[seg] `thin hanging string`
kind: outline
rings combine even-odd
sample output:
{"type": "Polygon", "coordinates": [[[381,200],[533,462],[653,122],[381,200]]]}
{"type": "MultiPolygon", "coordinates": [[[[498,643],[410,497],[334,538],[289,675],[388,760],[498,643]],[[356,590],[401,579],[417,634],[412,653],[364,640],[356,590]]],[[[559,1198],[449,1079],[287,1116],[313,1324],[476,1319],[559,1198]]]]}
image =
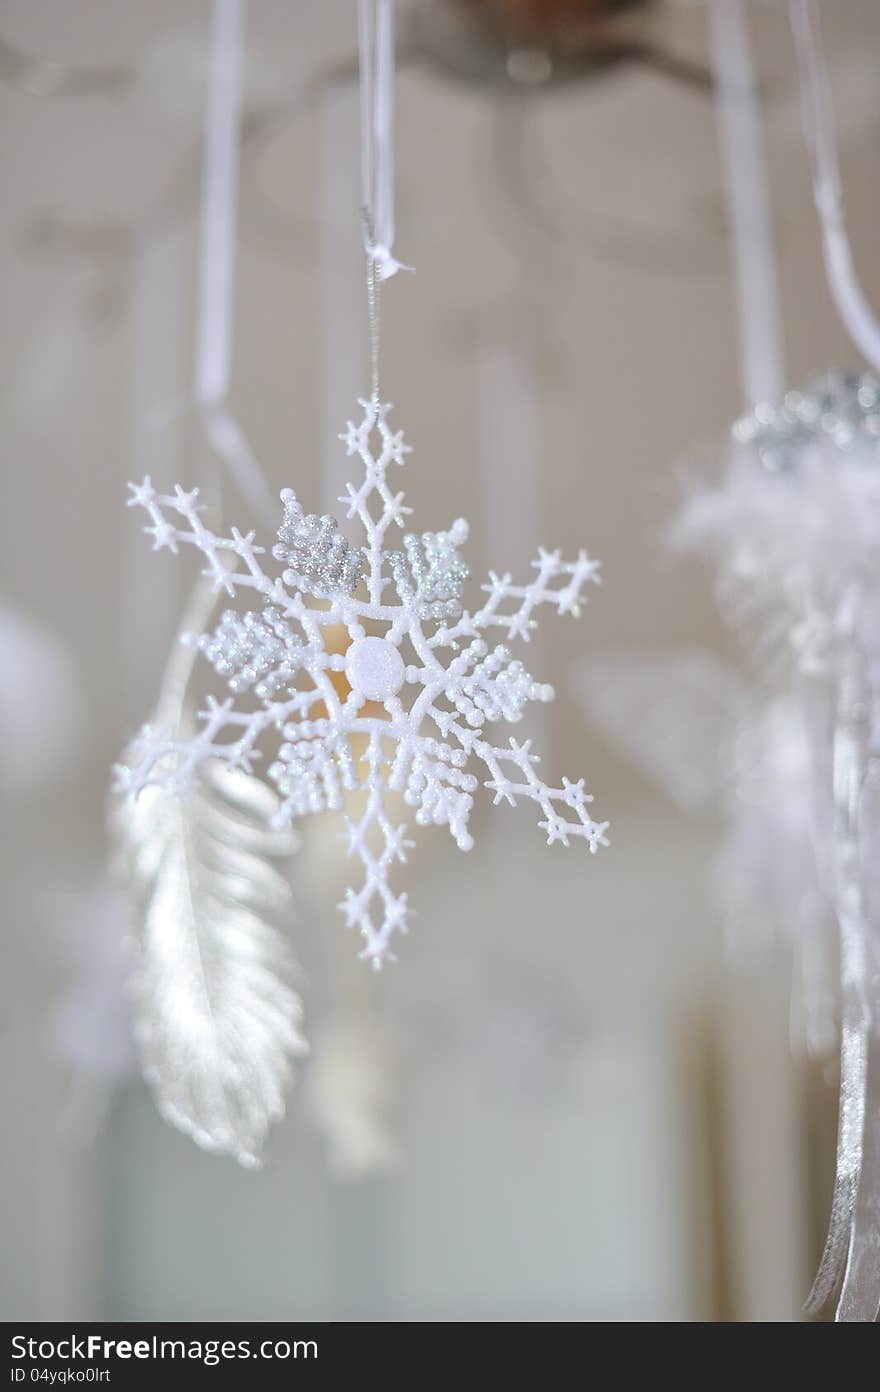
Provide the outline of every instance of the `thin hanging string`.
{"type": "Polygon", "coordinates": [[[401,269],[412,270],[392,255],[395,234],[393,125],[395,48],[394,27],[394,0],[358,0],[358,28],[360,91],[362,232],[367,265],[367,296],[370,355],[371,401],[377,405],[379,400],[380,285],[401,269]]]}
{"type": "Polygon", "coordinates": [[[789,0],[790,17],[799,62],[803,126],[813,169],[814,197],[821,225],[824,257],[829,286],[840,316],[854,344],[876,371],[880,373],[880,323],[866,300],[854,267],[845,220],[835,120],[828,72],[822,45],[818,11],[813,0],[789,0]]]}
{"type": "Polygon", "coordinates": [[[274,529],[278,509],[265,476],[241,428],[226,406],[230,384],[234,311],[237,212],[241,131],[241,87],[245,0],[213,0],[211,62],[205,125],[195,372],[195,399],[209,443],[226,465],[239,490],[255,514],[274,529]]]}
{"type": "Polygon", "coordinates": [[[710,0],[709,13],[719,138],[731,226],[733,262],[738,295],[741,387],[746,411],[751,412],[757,404],[780,400],[785,386],[784,359],[769,185],[761,131],[760,100],[742,0],[710,0]]]}
{"type": "MultiPolygon", "coordinates": [[[[480,311],[476,327],[476,351],[473,374],[476,391],[477,450],[484,554],[504,556],[509,569],[528,571],[534,556],[534,533],[542,534],[547,500],[541,473],[543,421],[539,365],[541,347],[535,298],[522,296],[521,287],[514,285],[501,305],[492,304],[480,311]]],[[[530,716],[530,733],[537,747],[546,748],[553,736],[553,723],[544,704],[537,703],[530,716]]],[[[547,648],[543,629],[539,629],[530,638],[533,671],[542,669],[547,648]]],[[[557,430],[565,428],[571,416],[567,410],[548,412],[557,430]]]]}
{"type": "Polygon", "coordinates": [[[368,256],[366,276],[368,323],[370,367],[370,402],[377,407],[380,401],[379,378],[380,322],[380,279],[377,273],[377,264],[374,258],[368,256]]]}

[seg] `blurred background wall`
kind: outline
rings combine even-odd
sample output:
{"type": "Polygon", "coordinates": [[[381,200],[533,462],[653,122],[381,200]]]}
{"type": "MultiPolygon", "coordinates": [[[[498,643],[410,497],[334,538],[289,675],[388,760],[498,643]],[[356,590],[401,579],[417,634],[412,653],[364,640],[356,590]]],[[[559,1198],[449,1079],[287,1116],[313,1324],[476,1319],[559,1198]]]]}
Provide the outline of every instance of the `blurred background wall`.
{"type": "MultiPolygon", "coordinates": [[[[0,9],[0,112],[3,128],[3,526],[5,807],[0,1093],[4,1113],[2,1307],[5,1318],[796,1319],[819,1241],[833,1141],[834,1081],[790,1055],[788,962],[783,948],[725,963],[708,875],[719,827],[680,816],[584,719],[575,664],[613,643],[727,648],[704,573],[666,557],[661,535],[678,496],[677,460],[719,437],[739,410],[733,309],[703,5],[666,0],[624,16],[643,53],[528,88],[469,53],[439,4],[402,3],[398,122],[398,250],[418,271],[391,284],[384,298],[383,382],[414,448],[406,494],[424,528],[469,516],[472,571],[525,567],[538,541],[601,556],[605,580],[579,624],[545,623],[539,665],[558,693],[537,727],[549,769],[585,775],[614,839],[597,858],[546,846],[526,807],[479,818],[477,850],[463,858],[429,833],[410,866],[420,914],[395,966],[361,988],[376,1026],[397,1164],[383,1172],[345,1181],[328,1167],[327,1143],[309,1107],[309,1063],[259,1174],[203,1154],[161,1122],[131,1067],[120,993],[122,911],[105,884],[103,823],[108,771],[129,732],[149,715],[179,594],[174,558],[151,558],[124,501],[126,480],[148,470],[165,486],[204,477],[196,433],[186,417],[147,427],[154,409],[185,394],[191,381],[200,137],[209,14],[206,1],[6,0],[0,9]]],[[[365,385],[353,5],[250,0],[232,404],[275,488],[292,484],[321,511],[343,465],[328,447],[365,385]]],[[[791,381],[852,359],[824,285],[784,6],[755,0],[749,7],[766,106],[791,381]]],[[[870,0],[824,6],[855,255],[877,304],[880,268],[874,245],[880,18],[870,0]]],[[[292,934],[307,968],[314,1029],[330,1009],[330,964],[356,953],[332,907],[344,883],[337,853],[318,827],[309,828],[295,868],[299,906],[292,934]]]]}

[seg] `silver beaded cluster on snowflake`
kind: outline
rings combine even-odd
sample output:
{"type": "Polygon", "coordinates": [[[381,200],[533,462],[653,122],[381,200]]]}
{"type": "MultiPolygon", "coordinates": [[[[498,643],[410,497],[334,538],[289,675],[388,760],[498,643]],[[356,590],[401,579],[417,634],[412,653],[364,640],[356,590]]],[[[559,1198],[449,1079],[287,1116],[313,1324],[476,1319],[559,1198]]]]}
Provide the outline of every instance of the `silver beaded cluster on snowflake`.
{"type": "Polygon", "coordinates": [[[240,694],[254,688],[256,696],[267,700],[291,686],[302,664],[305,646],[293,633],[278,609],[270,605],[260,614],[250,611],[241,615],[230,609],[224,612],[215,631],[209,634],[187,635],[186,641],[203,653],[219,675],[225,678],[231,691],[240,694]]]}
{"type": "Polygon", "coordinates": [[[284,510],[283,522],[278,532],[278,544],[273,549],[273,556],[291,567],[283,576],[286,583],[299,583],[315,596],[329,598],[343,594],[352,595],[365,569],[365,559],[362,552],[348,543],[342,535],[334,518],[328,515],[305,514],[293,491],[285,488],[280,495],[284,510]]]}
{"type": "Polygon", "coordinates": [[[457,616],[460,611],[463,586],[469,575],[468,566],[456,548],[468,539],[469,525],[462,519],[458,519],[447,532],[427,532],[420,535],[408,534],[403,537],[403,552],[395,551],[388,553],[387,559],[401,603],[414,606],[421,620],[433,620],[457,616]]]}
{"type": "Polygon", "coordinates": [[[732,434],[735,442],[754,449],[763,465],[773,471],[784,471],[794,466],[800,450],[812,442],[826,442],[842,453],[865,448],[875,451],[880,459],[880,382],[871,374],[826,373],[810,378],[802,390],[787,392],[780,407],[764,403],[735,423],[732,434]]]}

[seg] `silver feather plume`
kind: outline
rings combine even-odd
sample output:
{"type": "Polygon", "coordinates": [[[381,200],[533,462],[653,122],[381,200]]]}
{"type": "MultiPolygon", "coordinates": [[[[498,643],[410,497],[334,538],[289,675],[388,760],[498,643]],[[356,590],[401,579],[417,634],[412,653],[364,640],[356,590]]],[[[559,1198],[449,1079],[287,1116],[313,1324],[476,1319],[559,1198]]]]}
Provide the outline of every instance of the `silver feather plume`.
{"type": "MultiPolygon", "coordinates": [[[[136,799],[120,793],[111,802],[110,827],[114,868],[134,903],[137,968],[134,976],[135,1026],[144,1072],[163,1117],[207,1150],[230,1154],[247,1167],[257,1166],[269,1126],[283,1115],[292,1059],[308,1051],[301,1032],[302,1004],[295,987],[296,965],[277,925],[291,913],[290,882],[277,864],[295,850],[295,834],[271,828],[277,796],[260,780],[217,760],[205,765],[191,784],[175,797],[150,786],[136,799]]],[[[191,728],[193,719],[187,693],[195,653],[176,643],[164,680],[154,722],[173,733],[191,728]]],[[[215,598],[201,584],[194,593],[182,629],[200,627],[209,617],[215,598]]]]}

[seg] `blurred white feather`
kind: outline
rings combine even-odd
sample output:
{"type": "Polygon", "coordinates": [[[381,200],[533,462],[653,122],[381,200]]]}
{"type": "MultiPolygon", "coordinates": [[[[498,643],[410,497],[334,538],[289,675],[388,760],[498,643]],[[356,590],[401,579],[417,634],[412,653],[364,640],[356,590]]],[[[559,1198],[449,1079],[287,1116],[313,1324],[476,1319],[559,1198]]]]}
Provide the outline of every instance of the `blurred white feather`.
{"type": "MultiPolygon", "coordinates": [[[[133,981],[135,1027],[144,1073],[164,1117],[206,1149],[230,1154],[245,1166],[256,1166],[270,1125],[283,1115],[292,1059],[307,1052],[293,956],[279,927],[292,913],[291,883],[276,863],[290,856],[297,846],[296,834],[271,827],[279,799],[261,779],[212,759],[175,795],[149,786],[136,799],[119,792],[111,800],[109,821],[115,873],[127,886],[134,905],[137,965],[133,981]]],[[[155,718],[158,727],[179,733],[193,724],[187,694],[194,658],[193,650],[179,642],[168,662],[155,718]]],[[[204,624],[216,598],[204,581],[197,585],[182,623],[183,632],[204,624]]]]}
{"type": "Polygon", "coordinates": [[[293,981],[293,960],[276,923],[292,908],[290,884],[271,859],[291,854],[294,837],[270,828],[276,797],[259,779],[217,763],[207,765],[200,780],[177,798],[150,787],[137,799],[118,799],[111,814],[120,868],[139,901],[137,927],[138,963],[133,982],[137,1033],[145,1074],[164,1117],[206,1149],[229,1153],[246,1166],[256,1165],[270,1124],[283,1115],[292,1058],[307,1051],[301,1031],[302,1006],[293,981]]]}
{"type": "MultiPolygon", "coordinates": [[[[752,656],[762,669],[771,670],[787,659],[805,673],[826,672],[837,638],[839,616],[855,587],[862,598],[859,619],[864,626],[877,613],[880,582],[880,385],[871,375],[828,374],[811,380],[801,392],[789,392],[778,411],[766,406],[736,423],[733,442],[718,479],[692,486],[670,533],[674,548],[704,555],[715,567],[718,597],[726,616],[752,644],[752,656]]],[[[869,653],[877,634],[856,633],[869,653]]]]}

